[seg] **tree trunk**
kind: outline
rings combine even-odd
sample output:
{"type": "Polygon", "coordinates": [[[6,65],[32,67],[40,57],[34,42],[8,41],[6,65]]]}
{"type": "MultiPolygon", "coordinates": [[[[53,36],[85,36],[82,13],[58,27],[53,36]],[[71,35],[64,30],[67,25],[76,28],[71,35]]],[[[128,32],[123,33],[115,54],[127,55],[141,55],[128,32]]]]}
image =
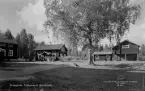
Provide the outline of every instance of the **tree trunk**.
{"type": "Polygon", "coordinates": [[[122,49],[121,43],[119,47],[120,49],[120,61],[121,61],[122,49]]]}
{"type": "Polygon", "coordinates": [[[90,65],[95,65],[93,58],[93,54],[92,49],[89,49],[88,52],[88,60],[90,65]]]}

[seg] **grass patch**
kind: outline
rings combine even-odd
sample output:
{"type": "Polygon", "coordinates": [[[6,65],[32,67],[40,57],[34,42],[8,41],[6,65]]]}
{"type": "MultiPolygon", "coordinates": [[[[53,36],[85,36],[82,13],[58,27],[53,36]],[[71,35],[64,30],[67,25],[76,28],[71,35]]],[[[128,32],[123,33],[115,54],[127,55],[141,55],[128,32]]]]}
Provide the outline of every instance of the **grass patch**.
{"type": "MultiPolygon", "coordinates": [[[[111,70],[95,69],[73,68],[75,67],[73,67],[62,67],[58,68],[54,68],[50,70],[47,70],[39,72],[32,74],[30,74],[36,78],[23,81],[18,81],[20,82],[14,81],[10,81],[3,83],[3,88],[6,88],[6,84],[8,87],[8,84],[14,82],[15,84],[17,83],[24,84],[48,84],[53,86],[51,88],[45,87],[44,86],[44,91],[110,91],[117,91],[116,88],[119,91],[129,91],[129,89],[142,88],[142,78],[145,74],[135,73],[130,73],[123,70],[111,70]],[[131,83],[126,84],[122,87],[116,87],[118,86],[114,83],[106,83],[103,81],[116,81],[119,75],[123,75],[125,79],[123,80],[126,81],[137,81],[137,83],[131,83]]],[[[36,89],[34,88],[22,88],[17,91],[38,91],[33,89],[36,89]],[[23,90],[25,89],[30,89],[28,90],[23,90]]],[[[39,89],[41,88],[36,88],[39,89]]]]}
{"type": "Polygon", "coordinates": [[[131,66],[128,64],[117,64],[119,65],[115,65],[114,67],[121,68],[126,68],[131,66]]]}
{"type": "Polygon", "coordinates": [[[1,70],[4,71],[21,71],[26,68],[38,67],[39,69],[40,66],[44,66],[49,64],[36,64],[22,63],[1,63],[0,66],[0,72],[1,70]]]}
{"type": "Polygon", "coordinates": [[[29,67],[37,66],[44,65],[49,65],[47,64],[37,64],[33,63],[35,64],[30,63],[3,63],[2,66],[4,64],[4,67],[13,67],[11,68],[16,67],[20,68],[29,67]]]}

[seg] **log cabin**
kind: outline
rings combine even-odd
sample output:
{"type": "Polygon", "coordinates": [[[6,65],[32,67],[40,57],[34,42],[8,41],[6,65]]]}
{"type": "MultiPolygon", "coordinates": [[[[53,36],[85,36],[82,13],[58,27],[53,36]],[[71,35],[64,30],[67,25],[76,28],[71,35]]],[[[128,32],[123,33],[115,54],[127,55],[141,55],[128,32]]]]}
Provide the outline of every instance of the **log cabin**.
{"type": "Polygon", "coordinates": [[[0,54],[1,60],[0,61],[3,60],[7,59],[8,60],[13,59],[17,59],[18,57],[18,42],[17,44],[16,40],[12,39],[8,39],[3,37],[0,37],[0,54]]]}
{"type": "Polygon", "coordinates": [[[68,50],[64,44],[52,44],[50,45],[40,45],[38,46],[34,49],[35,53],[35,60],[38,61],[52,61],[60,59],[58,58],[62,56],[67,56],[68,50]]]}

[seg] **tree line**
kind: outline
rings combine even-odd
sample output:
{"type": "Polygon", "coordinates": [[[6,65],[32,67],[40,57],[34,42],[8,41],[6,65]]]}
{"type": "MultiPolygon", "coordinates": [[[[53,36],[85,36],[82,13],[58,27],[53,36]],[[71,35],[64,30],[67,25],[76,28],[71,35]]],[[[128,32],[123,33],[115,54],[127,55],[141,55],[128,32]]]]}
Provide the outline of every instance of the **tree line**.
{"type": "Polygon", "coordinates": [[[14,37],[10,30],[8,29],[4,32],[0,31],[0,37],[3,37],[9,39],[15,39],[17,41],[18,45],[18,58],[23,58],[32,60],[34,57],[34,53],[33,49],[37,47],[36,46],[40,45],[40,44],[44,45],[45,43],[44,42],[40,43],[37,43],[34,39],[34,35],[30,33],[27,33],[26,29],[22,29],[19,34],[18,32],[17,35],[14,37]]]}

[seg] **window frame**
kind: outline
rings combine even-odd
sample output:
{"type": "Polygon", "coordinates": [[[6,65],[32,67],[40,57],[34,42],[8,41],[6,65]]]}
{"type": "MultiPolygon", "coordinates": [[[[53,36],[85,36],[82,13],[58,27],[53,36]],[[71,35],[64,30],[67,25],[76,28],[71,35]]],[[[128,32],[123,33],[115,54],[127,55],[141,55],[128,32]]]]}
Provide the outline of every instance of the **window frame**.
{"type": "Polygon", "coordinates": [[[9,50],[8,56],[13,56],[13,50],[9,50]]]}

